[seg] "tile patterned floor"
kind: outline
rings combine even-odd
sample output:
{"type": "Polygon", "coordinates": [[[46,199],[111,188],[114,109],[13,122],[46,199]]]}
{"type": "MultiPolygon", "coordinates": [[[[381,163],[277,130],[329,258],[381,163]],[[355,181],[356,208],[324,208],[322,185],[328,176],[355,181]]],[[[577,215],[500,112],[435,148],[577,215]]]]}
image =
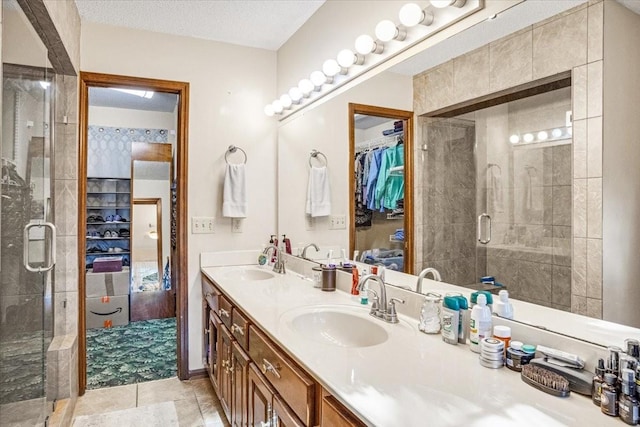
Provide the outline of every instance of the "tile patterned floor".
{"type": "Polygon", "coordinates": [[[151,405],[164,402],[174,402],[178,417],[179,427],[225,427],[229,426],[219,402],[207,378],[185,381],[180,381],[174,378],[87,391],[84,396],[78,398],[74,413],[74,418],[81,415],[103,414],[109,412],[151,405]]]}

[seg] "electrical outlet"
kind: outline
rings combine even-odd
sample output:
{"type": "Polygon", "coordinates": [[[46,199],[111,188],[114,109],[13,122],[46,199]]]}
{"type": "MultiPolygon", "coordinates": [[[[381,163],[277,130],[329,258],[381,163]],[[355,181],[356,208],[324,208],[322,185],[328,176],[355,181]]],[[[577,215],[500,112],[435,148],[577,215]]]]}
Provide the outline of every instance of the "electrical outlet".
{"type": "Polygon", "coordinates": [[[215,232],[215,226],[214,228],[215,221],[215,217],[192,217],[191,226],[191,230],[192,234],[210,234],[215,232]]]}
{"type": "Polygon", "coordinates": [[[332,215],[330,218],[330,229],[345,229],[346,227],[346,216],[344,215],[332,215]]]}
{"type": "Polygon", "coordinates": [[[243,231],[243,219],[241,218],[232,218],[231,225],[231,231],[234,233],[242,233],[243,231]]]}
{"type": "Polygon", "coordinates": [[[310,231],[315,229],[315,218],[309,215],[305,215],[305,230],[310,231]]]}

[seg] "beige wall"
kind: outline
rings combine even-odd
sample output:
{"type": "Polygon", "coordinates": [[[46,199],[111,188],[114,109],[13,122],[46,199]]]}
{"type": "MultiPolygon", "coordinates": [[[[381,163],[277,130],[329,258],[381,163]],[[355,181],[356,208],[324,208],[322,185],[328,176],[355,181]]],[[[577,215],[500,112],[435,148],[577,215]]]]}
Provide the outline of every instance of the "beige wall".
{"type": "Polygon", "coordinates": [[[74,0],[44,0],[44,4],[57,30],[73,66],[77,72],[80,68],[80,30],[81,26],[80,17],[76,6],[74,0]]]}
{"type": "Polygon", "coordinates": [[[216,216],[216,234],[188,234],[189,268],[186,285],[189,293],[189,370],[202,368],[201,332],[202,328],[199,253],[233,249],[259,249],[258,242],[266,241],[276,228],[276,122],[264,115],[263,106],[275,97],[276,65],[276,52],[184,37],[87,23],[82,27],[81,70],[88,71],[190,82],[189,131],[188,216],[216,216]],[[221,213],[225,150],[231,143],[243,148],[247,153],[249,216],[244,222],[244,233],[231,233],[231,220],[222,218],[221,213]]]}
{"type": "MultiPolygon", "coordinates": [[[[525,83],[565,71],[572,71],[573,149],[573,232],[571,310],[575,313],[602,318],[602,132],[603,2],[592,1],[531,26],[424,72],[414,77],[414,111],[419,116],[434,110],[520,84],[525,83]]],[[[416,218],[422,218],[422,183],[424,179],[421,172],[424,168],[416,151],[415,175],[416,185],[416,218]]],[[[416,245],[416,262],[422,258],[422,246],[416,245]]],[[[418,234],[424,224],[416,223],[418,234]]],[[[418,140],[421,140],[420,127],[417,128],[418,140]]]]}

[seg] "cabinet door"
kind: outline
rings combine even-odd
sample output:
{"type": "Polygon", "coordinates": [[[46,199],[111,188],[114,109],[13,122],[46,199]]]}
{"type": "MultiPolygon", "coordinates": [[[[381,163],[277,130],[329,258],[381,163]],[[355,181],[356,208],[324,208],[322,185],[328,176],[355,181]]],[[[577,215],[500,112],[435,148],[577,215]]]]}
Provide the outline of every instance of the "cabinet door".
{"type": "Polygon", "coordinates": [[[275,391],[268,383],[255,364],[251,363],[248,370],[248,380],[247,384],[248,388],[248,418],[249,426],[256,427],[276,427],[271,425],[273,406],[273,398],[275,391]]]}
{"type": "Polygon", "coordinates": [[[331,395],[326,395],[322,397],[320,427],[364,427],[365,425],[331,395]]]}
{"type": "Polygon", "coordinates": [[[273,418],[274,422],[272,427],[280,426],[285,427],[305,427],[305,425],[282,400],[277,394],[273,398],[273,418]]]}
{"type": "Polygon", "coordinates": [[[248,374],[248,370],[250,359],[238,343],[234,341],[232,344],[232,411],[231,422],[232,426],[243,427],[247,425],[248,421],[247,409],[248,407],[248,396],[247,392],[248,386],[247,380],[248,374]]]}
{"type": "Polygon", "coordinates": [[[208,341],[209,349],[208,354],[209,372],[209,376],[216,394],[220,395],[219,385],[219,381],[221,362],[218,339],[219,335],[218,329],[222,323],[213,310],[209,310],[208,325],[208,341]]]}
{"type": "Polygon", "coordinates": [[[219,391],[218,396],[222,407],[228,420],[231,419],[231,406],[232,402],[231,383],[231,335],[228,329],[221,323],[218,329],[217,353],[218,375],[218,381],[219,391]]]}
{"type": "Polygon", "coordinates": [[[210,312],[209,306],[205,298],[202,301],[202,316],[204,328],[203,333],[203,363],[206,371],[211,377],[211,358],[210,360],[211,349],[209,337],[211,328],[211,321],[209,316],[210,312]]]}

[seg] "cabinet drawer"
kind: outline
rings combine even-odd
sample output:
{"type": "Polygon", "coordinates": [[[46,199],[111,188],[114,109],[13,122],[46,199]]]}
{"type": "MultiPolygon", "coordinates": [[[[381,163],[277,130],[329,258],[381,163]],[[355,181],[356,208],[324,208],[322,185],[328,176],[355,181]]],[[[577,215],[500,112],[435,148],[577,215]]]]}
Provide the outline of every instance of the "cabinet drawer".
{"type": "Polygon", "coordinates": [[[249,325],[249,352],[252,359],[289,406],[306,426],[310,426],[314,419],[315,385],[311,378],[285,355],[261,332],[252,325],[249,325]]]}
{"type": "Polygon", "coordinates": [[[230,329],[233,335],[242,348],[246,351],[248,351],[248,332],[249,320],[241,311],[234,307],[232,311],[232,319],[230,329]]]}
{"type": "Polygon", "coordinates": [[[330,395],[325,395],[322,399],[320,427],[365,427],[365,424],[358,419],[334,397],[330,395]]]}
{"type": "Polygon", "coordinates": [[[202,282],[202,291],[203,297],[208,303],[212,310],[218,312],[218,300],[220,293],[208,279],[203,275],[202,282]]]}
{"type": "Polygon", "coordinates": [[[218,298],[218,304],[219,306],[217,312],[222,322],[229,328],[231,327],[232,306],[230,302],[224,295],[220,294],[218,298]]]}

